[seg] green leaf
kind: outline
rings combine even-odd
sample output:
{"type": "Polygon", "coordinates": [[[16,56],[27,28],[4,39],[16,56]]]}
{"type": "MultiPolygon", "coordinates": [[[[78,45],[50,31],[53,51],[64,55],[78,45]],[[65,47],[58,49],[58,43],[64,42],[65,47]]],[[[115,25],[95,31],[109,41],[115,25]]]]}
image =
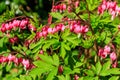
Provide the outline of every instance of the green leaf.
{"type": "MultiPolygon", "coordinates": [[[[68,13],[70,12],[66,12],[62,15],[65,16],[67,16],[69,18],[74,18],[76,15],[72,12],[68,13]]],[[[77,10],[78,10],[78,9],[77,8],[77,10]]]]}
{"type": "Polygon", "coordinates": [[[50,15],[54,18],[58,19],[62,19],[64,17],[58,12],[51,12],[50,15]]]}
{"type": "Polygon", "coordinates": [[[102,68],[102,71],[110,69],[111,63],[111,61],[109,60],[105,63],[104,64],[102,68]]]}
{"type": "Polygon", "coordinates": [[[53,80],[54,76],[57,75],[58,68],[55,68],[52,70],[51,71],[48,75],[47,79],[45,80],[53,80]]]}
{"type": "Polygon", "coordinates": [[[40,74],[44,72],[43,69],[37,68],[35,68],[31,70],[29,74],[32,75],[36,75],[34,76],[40,75],[42,75],[40,74]]]}
{"type": "Polygon", "coordinates": [[[71,74],[72,70],[68,67],[64,67],[64,68],[63,74],[67,75],[65,74],[71,74]]]}
{"type": "Polygon", "coordinates": [[[64,60],[65,54],[66,56],[66,51],[64,47],[63,43],[61,43],[60,54],[60,55],[64,60]]]}
{"type": "Polygon", "coordinates": [[[62,75],[58,76],[57,76],[59,80],[66,80],[66,78],[62,75]]]}
{"type": "Polygon", "coordinates": [[[100,38],[101,41],[105,40],[107,33],[106,32],[102,32],[100,38]]]}
{"type": "Polygon", "coordinates": [[[110,42],[111,38],[110,37],[106,37],[105,44],[108,44],[110,42]]]}
{"type": "Polygon", "coordinates": [[[119,78],[119,76],[112,76],[112,77],[108,79],[110,80],[118,80],[119,78]]]}
{"type": "Polygon", "coordinates": [[[61,37],[64,41],[70,34],[70,31],[69,30],[65,30],[64,33],[63,32],[61,37]]]}
{"type": "Polygon", "coordinates": [[[102,66],[100,62],[98,61],[95,66],[96,68],[96,74],[98,75],[100,72],[102,68],[102,66]]]}
{"type": "Polygon", "coordinates": [[[26,80],[25,77],[26,76],[20,75],[20,80],[26,80]]]}
{"type": "Polygon", "coordinates": [[[54,64],[53,61],[52,57],[50,56],[44,55],[40,55],[40,59],[49,64],[54,64]]]}
{"type": "Polygon", "coordinates": [[[43,50],[45,51],[50,48],[50,46],[55,44],[60,42],[58,41],[60,40],[54,39],[49,39],[51,40],[46,40],[44,45],[43,46],[43,50]]]}
{"type": "Polygon", "coordinates": [[[100,76],[107,76],[111,74],[107,71],[109,70],[105,70],[100,72],[100,76]]]}
{"type": "Polygon", "coordinates": [[[18,78],[14,78],[11,80],[21,80],[18,78]]]}
{"type": "Polygon", "coordinates": [[[80,68],[75,68],[74,70],[73,68],[73,72],[72,70],[70,74],[73,74],[78,73],[79,75],[80,71],[80,68]]]}
{"type": "Polygon", "coordinates": [[[59,59],[58,55],[54,54],[53,57],[54,64],[57,66],[59,66],[59,59]]]}
{"type": "Polygon", "coordinates": [[[28,48],[32,49],[36,47],[39,47],[40,46],[43,41],[44,43],[44,39],[39,39],[41,40],[36,43],[34,43],[30,44],[30,47],[28,48]]]}
{"type": "Polygon", "coordinates": [[[77,80],[84,80],[84,77],[81,77],[77,80]]]}
{"type": "Polygon", "coordinates": [[[85,70],[85,72],[87,75],[88,76],[94,76],[94,72],[91,70],[85,70]]]}
{"type": "Polygon", "coordinates": [[[29,76],[25,76],[25,79],[28,80],[32,80],[31,76],[27,75],[29,76]]]}
{"type": "Polygon", "coordinates": [[[65,75],[65,77],[66,79],[64,80],[70,80],[70,75],[65,75]]]}
{"type": "Polygon", "coordinates": [[[118,68],[111,68],[113,69],[109,69],[108,72],[111,74],[120,74],[120,69],[118,68]]]}
{"type": "Polygon", "coordinates": [[[71,50],[71,49],[68,45],[63,42],[61,43],[63,47],[64,46],[65,49],[67,50],[71,50]]]}
{"type": "Polygon", "coordinates": [[[77,62],[75,66],[73,67],[76,68],[77,68],[83,65],[83,63],[81,62],[77,62]]]}
{"type": "Polygon", "coordinates": [[[83,80],[94,80],[95,78],[90,76],[86,76],[86,78],[85,76],[83,80]]]}
{"type": "Polygon", "coordinates": [[[10,71],[12,67],[12,63],[8,64],[7,63],[6,70],[6,71],[10,71]]]}
{"type": "Polygon", "coordinates": [[[3,47],[4,37],[0,39],[0,47],[3,47]]]}
{"type": "Polygon", "coordinates": [[[46,63],[42,61],[35,61],[34,64],[36,66],[39,68],[40,68],[41,72],[48,72],[55,68],[56,67],[48,63],[46,63]]]}
{"type": "Polygon", "coordinates": [[[97,76],[93,79],[95,80],[99,80],[99,77],[97,76]]]}

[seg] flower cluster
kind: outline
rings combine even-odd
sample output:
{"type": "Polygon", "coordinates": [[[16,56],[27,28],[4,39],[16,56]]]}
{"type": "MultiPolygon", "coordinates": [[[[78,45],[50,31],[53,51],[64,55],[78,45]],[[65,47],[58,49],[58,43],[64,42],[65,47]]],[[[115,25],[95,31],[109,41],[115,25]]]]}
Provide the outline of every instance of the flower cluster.
{"type": "Polygon", "coordinates": [[[0,56],[0,63],[5,63],[6,62],[10,63],[13,62],[17,65],[20,65],[20,63],[24,66],[26,70],[28,70],[34,68],[35,66],[31,63],[30,62],[28,59],[18,58],[14,55],[9,54],[8,56],[0,56]]]}
{"type": "Polygon", "coordinates": [[[54,6],[53,7],[53,12],[58,12],[56,11],[64,12],[62,11],[66,10],[66,4],[59,4],[54,6]]]}
{"type": "Polygon", "coordinates": [[[74,1],[68,0],[68,6],[66,6],[66,4],[61,3],[63,4],[54,5],[52,9],[53,9],[53,12],[57,12],[58,11],[62,12],[67,9],[70,13],[71,12],[73,7],[72,7],[73,5],[76,9],[79,5],[80,1],[78,0],[74,1]]]}
{"type": "Polygon", "coordinates": [[[2,23],[2,25],[0,29],[3,33],[7,31],[11,31],[12,29],[16,30],[17,27],[18,29],[18,27],[23,30],[23,29],[27,29],[27,26],[29,30],[36,31],[36,28],[31,24],[30,23],[28,19],[29,18],[24,18],[26,19],[18,20],[13,20],[9,22],[6,23],[2,23]]]}
{"type": "Polygon", "coordinates": [[[98,57],[99,56],[102,58],[106,58],[108,54],[109,56],[110,54],[110,58],[113,64],[113,67],[116,67],[117,65],[117,61],[116,63],[117,59],[117,56],[115,52],[116,51],[112,51],[111,53],[111,49],[110,46],[106,45],[104,48],[100,48],[98,53],[98,57]]]}
{"type": "Polygon", "coordinates": [[[48,34],[54,34],[60,31],[62,31],[62,32],[66,29],[70,29],[70,31],[75,33],[78,34],[86,34],[84,33],[88,32],[88,28],[87,25],[83,26],[84,25],[81,25],[79,21],[71,21],[67,24],[69,25],[59,24],[57,25],[53,28],[52,28],[48,26],[43,27],[41,31],[42,32],[37,32],[35,38],[38,39],[42,37],[45,37],[43,38],[47,37],[48,34]]]}
{"type": "Polygon", "coordinates": [[[103,0],[102,3],[98,8],[98,12],[99,14],[103,14],[106,9],[110,14],[112,16],[111,19],[112,21],[115,17],[116,16],[117,16],[119,12],[120,14],[120,8],[117,4],[117,2],[113,1],[115,2],[103,0]]]}
{"type": "Polygon", "coordinates": [[[13,44],[17,42],[18,42],[18,37],[16,35],[15,37],[9,38],[9,42],[13,44]]]}
{"type": "Polygon", "coordinates": [[[69,23],[70,27],[69,27],[71,32],[73,32],[77,34],[81,33],[82,34],[86,34],[84,33],[88,32],[88,26],[86,25],[84,26],[80,24],[80,21],[72,21],[69,23]]]}

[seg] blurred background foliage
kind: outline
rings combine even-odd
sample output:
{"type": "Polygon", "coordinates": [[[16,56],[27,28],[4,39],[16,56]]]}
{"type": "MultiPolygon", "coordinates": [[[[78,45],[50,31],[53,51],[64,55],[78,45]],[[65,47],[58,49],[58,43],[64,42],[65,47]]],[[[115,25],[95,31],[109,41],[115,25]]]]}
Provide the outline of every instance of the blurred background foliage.
{"type": "Polygon", "coordinates": [[[52,5],[52,1],[48,0],[0,0],[0,23],[1,23],[11,18],[18,16],[25,15],[23,16],[28,16],[34,19],[39,20],[40,23],[46,23],[46,21],[48,17],[48,13],[50,12],[52,5]]]}

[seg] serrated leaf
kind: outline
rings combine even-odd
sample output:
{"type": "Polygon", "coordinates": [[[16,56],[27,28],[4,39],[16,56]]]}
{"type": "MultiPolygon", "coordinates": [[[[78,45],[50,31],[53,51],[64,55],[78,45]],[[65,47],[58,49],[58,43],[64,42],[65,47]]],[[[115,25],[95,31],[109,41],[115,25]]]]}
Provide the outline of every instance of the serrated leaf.
{"type": "Polygon", "coordinates": [[[96,74],[98,75],[100,72],[102,68],[102,66],[100,62],[98,61],[95,66],[96,68],[96,74]]]}
{"type": "Polygon", "coordinates": [[[73,67],[76,68],[77,68],[83,65],[83,63],[81,62],[77,62],[75,66],[73,67]]]}
{"type": "Polygon", "coordinates": [[[62,75],[58,76],[57,76],[59,80],[66,80],[64,76],[62,75]]]}
{"type": "Polygon", "coordinates": [[[40,59],[45,62],[49,64],[53,64],[53,60],[51,56],[44,55],[40,55],[40,59]]]}
{"type": "Polygon", "coordinates": [[[105,63],[104,64],[102,68],[103,71],[106,70],[110,69],[111,61],[110,60],[105,63]]]}
{"type": "Polygon", "coordinates": [[[54,64],[57,66],[59,66],[59,59],[58,55],[54,54],[53,57],[54,64]]]}
{"type": "Polygon", "coordinates": [[[56,67],[52,65],[44,62],[42,61],[35,61],[34,63],[35,67],[36,65],[39,69],[40,67],[43,71],[47,72],[45,71],[50,71],[56,67]]]}
{"type": "Polygon", "coordinates": [[[68,67],[64,67],[64,68],[63,74],[67,75],[65,74],[71,74],[72,70],[68,67]]]}
{"type": "Polygon", "coordinates": [[[107,34],[105,33],[107,32],[102,32],[100,38],[102,41],[105,40],[107,34]]]}
{"type": "Polygon", "coordinates": [[[0,39],[0,47],[3,47],[4,37],[0,39]]]}
{"type": "Polygon", "coordinates": [[[66,55],[66,51],[63,45],[61,44],[60,52],[60,56],[64,59],[65,55],[66,55]]]}
{"type": "Polygon", "coordinates": [[[32,80],[31,76],[25,76],[25,79],[28,80],[32,80]]]}
{"type": "Polygon", "coordinates": [[[77,80],[84,80],[84,77],[81,77],[77,80]]]}
{"type": "Polygon", "coordinates": [[[120,69],[118,68],[114,68],[107,70],[110,74],[120,74],[120,69]]]}
{"type": "Polygon", "coordinates": [[[46,72],[42,69],[38,68],[36,68],[32,69],[29,73],[31,75],[35,75],[36,78],[37,75],[41,75],[41,73],[46,72]]]}
{"type": "Polygon", "coordinates": [[[58,19],[62,19],[63,18],[62,14],[61,14],[58,12],[51,12],[50,15],[54,18],[58,19]]]}
{"type": "Polygon", "coordinates": [[[53,80],[54,76],[57,75],[58,68],[55,68],[52,70],[51,71],[48,75],[47,79],[45,80],[53,80]]]}
{"type": "Polygon", "coordinates": [[[94,72],[91,70],[87,70],[84,72],[88,75],[86,76],[94,76],[94,72]]]}
{"type": "Polygon", "coordinates": [[[118,80],[119,78],[119,76],[113,76],[108,79],[110,80],[118,80]]]}
{"type": "Polygon", "coordinates": [[[68,45],[63,42],[61,44],[63,45],[66,50],[71,50],[71,49],[68,45]]]}
{"type": "Polygon", "coordinates": [[[65,80],[70,80],[70,75],[65,75],[65,80]]]}
{"type": "Polygon", "coordinates": [[[26,80],[25,77],[26,76],[20,75],[20,80],[26,80]]]}
{"type": "Polygon", "coordinates": [[[88,76],[86,76],[86,78],[85,76],[83,80],[94,80],[94,77],[88,76]]]}
{"type": "Polygon", "coordinates": [[[18,78],[14,78],[11,80],[21,80],[18,78]]]}
{"type": "Polygon", "coordinates": [[[107,76],[111,74],[107,71],[105,70],[100,72],[100,76],[107,76]]]}
{"type": "Polygon", "coordinates": [[[44,39],[39,39],[41,40],[36,43],[34,43],[30,44],[29,48],[32,49],[41,45],[42,42],[44,42],[44,39]]]}

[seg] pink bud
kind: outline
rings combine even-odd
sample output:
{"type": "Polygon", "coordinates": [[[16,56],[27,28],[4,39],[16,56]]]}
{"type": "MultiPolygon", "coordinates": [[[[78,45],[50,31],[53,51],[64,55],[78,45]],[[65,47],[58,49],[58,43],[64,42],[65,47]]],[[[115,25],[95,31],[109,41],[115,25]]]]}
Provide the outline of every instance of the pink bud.
{"type": "Polygon", "coordinates": [[[117,59],[117,56],[115,52],[112,52],[110,55],[110,59],[113,61],[117,59]]]}
{"type": "Polygon", "coordinates": [[[104,11],[100,5],[98,8],[98,14],[103,14],[104,11]]]}
{"type": "Polygon", "coordinates": [[[107,52],[104,52],[104,49],[100,48],[102,49],[99,49],[98,56],[103,57],[101,58],[106,58],[107,56],[107,52]]]}
{"type": "Polygon", "coordinates": [[[13,25],[10,21],[9,24],[9,29],[7,30],[11,30],[13,27],[13,25]]]}
{"type": "Polygon", "coordinates": [[[25,40],[24,44],[27,48],[30,44],[31,42],[31,40],[25,40]]]}
{"type": "Polygon", "coordinates": [[[6,28],[5,27],[1,27],[1,30],[3,33],[6,32],[6,28]]]}
{"type": "Polygon", "coordinates": [[[21,56],[19,59],[18,57],[18,62],[19,64],[22,63],[23,59],[21,56]]]}
{"type": "Polygon", "coordinates": [[[39,54],[43,54],[45,52],[42,50],[40,50],[39,54]]]}
{"type": "Polygon", "coordinates": [[[7,22],[5,25],[6,30],[9,30],[9,24],[7,22]]]}
{"type": "Polygon", "coordinates": [[[101,5],[103,12],[106,8],[106,5],[104,4],[101,5]]]}
{"type": "Polygon", "coordinates": [[[65,9],[66,11],[66,4],[63,4],[62,6],[64,11],[65,9]]]}
{"type": "Polygon", "coordinates": [[[22,63],[23,65],[26,69],[29,68],[30,64],[29,60],[25,59],[23,59],[22,63]]]}
{"type": "Polygon", "coordinates": [[[36,28],[31,24],[28,25],[29,30],[36,31],[36,28]]]}
{"type": "Polygon", "coordinates": [[[40,38],[43,36],[42,33],[43,32],[37,32],[35,38],[39,39],[40,38]]]}
{"type": "Polygon", "coordinates": [[[19,26],[21,21],[17,20],[14,20],[13,23],[12,23],[14,28],[19,26]]]}
{"type": "Polygon", "coordinates": [[[47,31],[43,31],[42,34],[44,38],[47,36],[48,32],[47,31]]]}
{"type": "Polygon", "coordinates": [[[52,34],[53,33],[53,29],[52,28],[48,28],[48,33],[52,34]]]}
{"type": "Polygon", "coordinates": [[[106,45],[104,48],[104,51],[108,53],[109,55],[110,51],[110,47],[106,45]]]}
{"type": "Polygon", "coordinates": [[[63,66],[61,64],[58,68],[58,71],[61,75],[63,72],[63,66]]]}
{"type": "Polygon", "coordinates": [[[75,2],[75,7],[77,8],[79,5],[79,0],[75,2]]]}
{"type": "Polygon", "coordinates": [[[15,60],[16,58],[16,56],[9,54],[8,59],[10,62],[15,60]]]}
{"type": "Polygon", "coordinates": [[[28,24],[28,20],[24,19],[20,22],[20,27],[21,29],[25,29],[28,24]]]}
{"type": "Polygon", "coordinates": [[[9,42],[13,44],[17,42],[18,42],[18,37],[14,36],[16,37],[10,38],[9,37],[9,42]]]}
{"type": "Polygon", "coordinates": [[[0,56],[0,63],[7,62],[8,62],[8,58],[4,56],[0,56]]]}
{"type": "Polygon", "coordinates": [[[78,75],[74,75],[74,80],[78,80],[79,78],[79,76],[78,75]]]}
{"type": "Polygon", "coordinates": [[[87,32],[88,32],[88,27],[86,25],[84,26],[79,27],[81,28],[81,31],[79,31],[83,34],[87,32]]]}
{"type": "Polygon", "coordinates": [[[81,32],[81,30],[80,25],[75,24],[74,27],[75,25],[74,32],[77,34],[81,32]]]}
{"type": "Polygon", "coordinates": [[[116,68],[118,64],[118,62],[116,60],[112,65],[113,68],[116,68]]]}

